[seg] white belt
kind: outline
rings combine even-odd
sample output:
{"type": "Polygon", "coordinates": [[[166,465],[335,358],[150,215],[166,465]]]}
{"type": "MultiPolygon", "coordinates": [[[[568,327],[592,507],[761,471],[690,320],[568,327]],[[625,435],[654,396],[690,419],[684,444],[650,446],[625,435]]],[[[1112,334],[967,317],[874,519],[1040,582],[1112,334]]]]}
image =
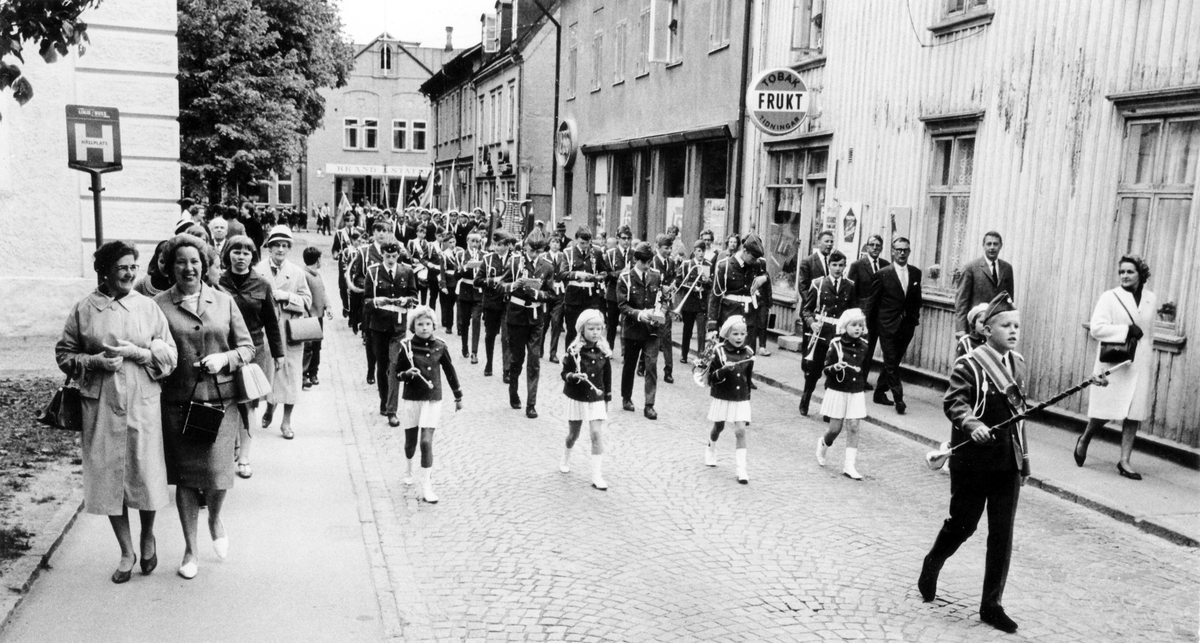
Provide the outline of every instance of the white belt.
{"type": "Polygon", "coordinates": [[[457,295],[461,295],[461,289],[464,283],[467,283],[473,286],[473,279],[462,278],[458,280],[455,291],[457,295]]]}
{"type": "Polygon", "coordinates": [[[839,319],[823,315],[815,315],[814,319],[823,323],[824,324],[837,325],[839,319]]]}
{"type": "Polygon", "coordinates": [[[528,308],[532,310],[534,319],[537,319],[541,306],[541,302],[537,302],[529,303],[519,297],[513,296],[510,299],[510,303],[520,306],[528,308]]]}
{"type": "Polygon", "coordinates": [[[751,307],[756,301],[752,296],[746,295],[724,295],[723,299],[731,302],[743,304],[744,312],[748,313],[751,307]]]}
{"type": "Polygon", "coordinates": [[[595,282],[569,281],[567,285],[577,287],[585,288],[589,290],[593,289],[596,285],[595,282]]]}

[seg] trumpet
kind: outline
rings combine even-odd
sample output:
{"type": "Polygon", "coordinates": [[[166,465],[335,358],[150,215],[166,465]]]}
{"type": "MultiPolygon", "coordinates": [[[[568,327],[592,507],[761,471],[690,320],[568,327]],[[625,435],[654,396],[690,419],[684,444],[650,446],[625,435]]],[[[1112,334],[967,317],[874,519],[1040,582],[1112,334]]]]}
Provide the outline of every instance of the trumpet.
{"type": "MultiPolygon", "coordinates": [[[[1017,423],[1071,395],[1084,389],[1091,385],[1104,380],[1108,375],[1132,363],[1130,359],[1113,366],[1102,373],[1094,376],[1062,392],[1034,407],[1018,414],[990,429],[993,434],[1002,429],[1017,423]]],[[[954,450],[970,442],[963,442],[951,448],[948,442],[942,442],[937,449],[926,453],[925,460],[928,467],[933,470],[941,469],[954,450]]]]}
{"type": "MultiPolygon", "coordinates": [[[[701,277],[698,273],[697,275],[682,297],[678,306],[673,309],[672,313],[678,316],[682,315],[682,309],[685,304],[697,285],[701,282],[701,277]]],[[[682,281],[686,282],[691,273],[689,270],[689,273],[685,275],[682,281]]],[[[691,270],[697,270],[694,266],[691,270]]]]}

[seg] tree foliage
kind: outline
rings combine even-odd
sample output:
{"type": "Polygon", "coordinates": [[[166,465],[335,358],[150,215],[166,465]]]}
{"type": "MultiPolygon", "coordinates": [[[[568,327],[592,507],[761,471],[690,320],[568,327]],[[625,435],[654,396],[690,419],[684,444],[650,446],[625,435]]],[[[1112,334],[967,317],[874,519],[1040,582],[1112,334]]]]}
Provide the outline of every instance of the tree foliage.
{"type": "Polygon", "coordinates": [[[22,106],[33,97],[33,84],[23,75],[19,65],[5,62],[4,58],[14,58],[24,64],[24,46],[28,41],[38,46],[39,54],[47,63],[55,63],[59,57],[68,55],[71,47],[78,46],[79,53],[83,55],[87,41],[87,25],[78,18],[87,9],[99,5],[100,0],[0,0],[0,91],[12,90],[14,99],[22,106]]]}
{"type": "Polygon", "coordinates": [[[206,193],[212,202],[219,200],[223,187],[246,182],[301,160],[304,139],[322,123],[325,105],[319,89],[345,86],[353,64],[353,47],[342,38],[340,18],[330,0],[178,0],[178,21],[181,160],[185,190],[196,195],[206,193]]]}

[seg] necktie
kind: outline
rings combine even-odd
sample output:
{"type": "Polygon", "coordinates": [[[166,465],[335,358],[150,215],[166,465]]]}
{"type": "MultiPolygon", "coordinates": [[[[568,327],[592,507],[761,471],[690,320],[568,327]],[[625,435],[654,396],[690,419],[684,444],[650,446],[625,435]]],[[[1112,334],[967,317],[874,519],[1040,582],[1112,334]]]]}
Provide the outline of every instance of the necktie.
{"type": "Polygon", "coordinates": [[[872,269],[872,274],[876,273],[878,270],[878,265],[876,260],[872,259],[871,263],[872,269]]]}
{"type": "Polygon", "coordinates": [[[991,267],[992,277],[995,283],[999,283],[998,272],[996,262],[991,262],[991,267]]]}
{"type": "Polygon", "coordinates": [[[823,254],[821,254],[820,257],[822,265],[823,274],[827,275],[829,274],[827,260],[826,256],[823,254]]]}
{"type": "Polygon", "coordinates": [[[276,264],[271,264],[271,271],[273,276],[278,276],[279,266],[275,265],[276,264]]]}

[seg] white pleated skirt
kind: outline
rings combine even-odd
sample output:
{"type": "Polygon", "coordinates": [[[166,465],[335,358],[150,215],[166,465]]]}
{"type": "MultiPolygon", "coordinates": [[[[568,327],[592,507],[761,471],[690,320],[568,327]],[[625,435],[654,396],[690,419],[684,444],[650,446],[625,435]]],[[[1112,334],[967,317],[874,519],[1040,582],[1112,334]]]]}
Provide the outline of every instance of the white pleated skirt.
{"type": "Polygon", "coordinates": [[[832,419],[861,419],[866,417],[865,394],[861,392],[853,393],[826,389],[819,413],[832,419]]]}
{"type": "Polygon", "coordinates": [[[587,422],[599,420],[607,420],[607,413],[606,402],[602,401],[590,402],[584,402],[568,398],[567,415],[568,421],[580,421],[587,422]]]}
{"type": "Polygon", "coordinates": [[[401,428],[425,427],[430,428],[439,428],[442,408],[442,401],[423,401],[401,400],[398,415],[401,422],[401,428]]]}
{"type": "Polygon", "coordinates": [[[714,398],[711,402],[708,417],[709,420],[715,422],[751,422],[751,408],[750,401],[729,401],[714,398]]]}

